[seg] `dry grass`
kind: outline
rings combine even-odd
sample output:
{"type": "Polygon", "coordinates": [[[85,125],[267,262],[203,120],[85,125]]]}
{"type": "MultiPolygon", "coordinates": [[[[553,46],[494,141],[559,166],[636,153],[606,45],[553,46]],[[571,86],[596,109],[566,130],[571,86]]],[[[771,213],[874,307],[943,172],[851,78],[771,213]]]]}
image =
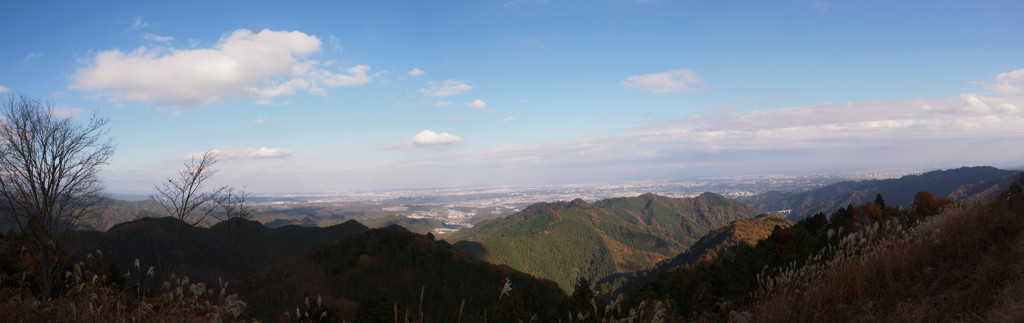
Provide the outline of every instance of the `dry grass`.
{"type": "MultiPolygon", "coordinates": [[[[190,281],[188,277],[178,278],[173,276],[156,291],[145,292],[145,281],[154,276],[151,269],[142,277],[129,278],[125,283],[130,286],[126,289],[115,288],[107,282],[107,277],[98,270],[94,272],[85,268],[91,267],[83,262],[77,265],[65,275],[67,292],[54,299],[41,299],[27,288],[7,282],[0,290],[0,321],[7,322],[213,322],[237,320],[244,311],[247,305],[235,294],[226,294],[227,282],[221,282],[219,288],[209,287],[204,283],[190,281]]],[[[137,262],[135,268],[143,268],[137,262]]]]}
{"type": "Polygon", "coordinates": [[[799,268],[789,268],[761,278],[762,288],[755,297],[755,304],[749,311],[756,321],[774,322],[871,321],[926,322],[945,321],[1024,321],[1024,199],[1024,195],[1018,193],[1010,198],[1002,197],[983,205],[963,203],[950,207],[942,214],[929,218],[908,230],[893,224],[873,225],[844,239],[840,248],[823,250],[810,265],[799,268]]]}

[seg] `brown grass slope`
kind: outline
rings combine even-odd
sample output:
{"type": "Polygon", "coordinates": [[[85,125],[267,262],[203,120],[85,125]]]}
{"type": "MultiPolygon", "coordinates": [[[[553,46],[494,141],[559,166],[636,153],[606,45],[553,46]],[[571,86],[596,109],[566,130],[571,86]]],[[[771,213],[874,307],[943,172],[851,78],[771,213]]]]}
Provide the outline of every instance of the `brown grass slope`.
{"type": "Polygon", "coordinates": [[[890,226],[872,227],[847,237],[836,258],[821,264],[787,270],[763,281],[763,287],[753,306],[746,315],[760,322],[879,321],[914,322],[967,321],[1024,322],[1024,196],[1019,183],[986,203],[961,203],[909,229],[890,226]]]}

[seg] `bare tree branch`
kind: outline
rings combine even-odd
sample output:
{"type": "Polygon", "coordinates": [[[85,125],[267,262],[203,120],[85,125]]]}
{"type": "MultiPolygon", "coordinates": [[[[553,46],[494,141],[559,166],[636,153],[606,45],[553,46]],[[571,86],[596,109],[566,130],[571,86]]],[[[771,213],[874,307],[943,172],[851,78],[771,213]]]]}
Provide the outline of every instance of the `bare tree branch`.
{"type": "Polygon", "coordinates": [[[198,160],[194,157],[184,164],[184,168],[178,172],[178,177],[169,179],[160,185],[153,185],[157,193],[149,197],[156,202],[171,216],[178,220],[172,251],[172,258],[170,264],[164,272],[170,273],[173,269],[177,258],[178,248],[183,224],[193,226],[200,225],[209,216],[216,211],[220,196],[228,187],[220,187],[206,192],[204,185],[209,178],[216,174],[217,170],[212,168],[217,162],[216,154],[211,151],[205,151],[198,160]]]}
{"type": "Polygon", "coordinates": [[[214,215],[221,223],[224,227],[225,241],[225,246],[228,266],[233,266],[233,259],[234,251],[242,235],[248,234],[244,230],[243,222],[251,218],[255,210],[249,202],[251,195],[246,192],[245,188],[237,189],[233,187],[228,187],[222,194],[218,201],[218,211],[214,215]]]}
{"type": "Polygon", "coordinates": [[[97,176],[101,166],[107,164],[115,149],[111,141],[105,137],[107,120],[94,115],[86,124],[78,124],[71,119],[54,116],[54,104],[16,93],[8,96],[0,110],[3,116],[0,122],[0,220],[15,226],[25,238],[26,248],[33,256],[35,264],[34,272],[44,297],[50,297],[60,275],[58,271],[64,259],[59,256],[63,233],[77,224],[99,214],[109,201],[97,176]]]}

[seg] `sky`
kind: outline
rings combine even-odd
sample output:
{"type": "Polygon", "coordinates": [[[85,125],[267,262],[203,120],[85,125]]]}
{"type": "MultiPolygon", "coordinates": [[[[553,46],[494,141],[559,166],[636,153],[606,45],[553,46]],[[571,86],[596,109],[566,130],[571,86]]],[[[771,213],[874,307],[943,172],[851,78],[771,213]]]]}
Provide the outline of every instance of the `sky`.
{"type": "Polygon", "coordinates": [[[220,157],[212,185],[244,186],[256,193],[307,192],[644,180],[668,180],[731,175],[811,173],[884,169],[930,169],[980,165],[1015,167],[1024,164],[1024,1],[776,1],[562,0],[221,2],[217,1],[107,2],[14,1],[0,2],[0,92],[25,94],[49,101],[59,115],[84,121],[93,116],[109,119],[109,135],[118,149],[101,175],[109,191],[149,193],[195,155],[211,149],[220,157]]]}

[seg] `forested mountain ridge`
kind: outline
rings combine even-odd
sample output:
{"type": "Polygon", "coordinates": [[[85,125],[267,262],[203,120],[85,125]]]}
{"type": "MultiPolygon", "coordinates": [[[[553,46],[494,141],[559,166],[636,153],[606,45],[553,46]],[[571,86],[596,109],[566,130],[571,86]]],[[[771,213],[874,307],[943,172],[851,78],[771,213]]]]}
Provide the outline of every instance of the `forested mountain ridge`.
{"type": "Polygon", "coordinates": [[[589,204],[580,199],[566,202],[536,203],[521,211],[503,218],[485,221],[469,229],[464,229],[445,238],[458,242],[454,246],[480,259],[508,265],[519,270],[556,281],[567,291],[579,276],[594,281],[612,274],[635,271],[650,268],[660,261],[678,255],[705,233],[735,220],[758,215],[757,209],[713,193],[706,193],[693,198],[671,198],[648,193],[640,196],[608,199],[589,204]]]}
{"type": "Polygon", "coordinates": [[[411,218],[406,216],[394,215],[389,215],[383,217],[360,220],[361,223],[371,228],[381,228],[396,225],[400,226],[410,231],[418,233],[425,234],[432,231],[436,228],[444,227],[445,223],[440,220],[432,218],[411,218]]]}
{"type": "Polygon", "coordinates": [[[756,217],[736,220],[709,232],[702,237],[684,252],[673,257],[662,261],[652,268],[635,272],[615,274],[597,281],[596,288],[604,297],[611,298],[621,294],[628,294],[633,290],[642,286],[654,278],[658,273],[668,271],[678,267],[692,265],[702,261],[711,261],[719,257],[729,257],[736,247],[744,245],[755,245],[760,241],[770,236],[775,228],[787,228],[793,225],[793,222],[771,214],[761,214],[756,217]]]}
{"type": "Polygon", "coordinates": [[[367,227],[353,220],[326,228],[291,226],[270,229],[255,221],[238,219],[218,223],[209,228],[191,226],[169,217],[159,218],[144,218],[115,225],[105,232],[80,230],[68,232],[66,248],[71,255],[81,259],[87,254],[100,250],[107,261],[111,261],[123,271],[133,267],[136,259],[144,266],[152,266],[157,270],[164,270],[170,266],[175,232],[181,223],[179,257],[176,262],[177,273],[215,281],[218,277],[229,278],[240,277],[285,257],[296,255],[316,245],[340,238],[348,233],[367,231],[367,227]]]}
{"type": "Polygon", "coordinates": [[[738,199],[765,212],[790,210],[787,219],[798,220],[819,212],[830,214],[842,207],[850,205],[857,205],[874,200],[877,194],[882,194],[887,205],[909,207],[916,192],[926,190],[933,193],[937,198],[951,198],[958,200],[970,197],[988,198],[1007,188],[1019,171],[1004,170],[988,166],[979,166],[927,172],[919,175],[909,175],[896,179],[853,181],[844,181],[816,189],[798,192],[787,192],[771,191],[748,197],[738,199]]]}

